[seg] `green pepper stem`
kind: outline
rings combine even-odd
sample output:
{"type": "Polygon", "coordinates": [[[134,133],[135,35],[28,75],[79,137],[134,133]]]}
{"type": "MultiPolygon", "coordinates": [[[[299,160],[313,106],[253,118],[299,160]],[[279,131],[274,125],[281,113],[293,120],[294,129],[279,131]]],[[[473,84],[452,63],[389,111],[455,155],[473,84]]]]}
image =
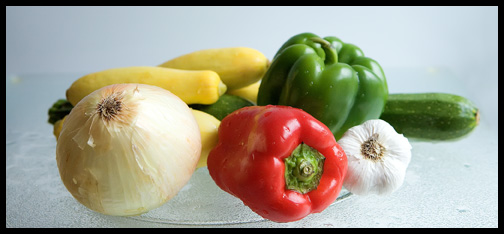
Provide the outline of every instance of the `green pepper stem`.
{"type": "Polygon", "coordinates": [[[319,152],[313,148],[303,143],[302,143],[296,147],[289,157],[285,159],[285,172],[286,188],[304,194],[317,188],[322,174],[325,157],[319,152]]]}
{"type": "Polygon", "coordinates": [[[338,55],[335,48],[331,45],[331,43],[326,40],[323,39],[318,37],[313,37],[309,39],[313,41],[313,42],[318,43],[320,44],[325,53],[325,57],[324,64],[327,65],[334,64],[338,62],[338,55]]]}

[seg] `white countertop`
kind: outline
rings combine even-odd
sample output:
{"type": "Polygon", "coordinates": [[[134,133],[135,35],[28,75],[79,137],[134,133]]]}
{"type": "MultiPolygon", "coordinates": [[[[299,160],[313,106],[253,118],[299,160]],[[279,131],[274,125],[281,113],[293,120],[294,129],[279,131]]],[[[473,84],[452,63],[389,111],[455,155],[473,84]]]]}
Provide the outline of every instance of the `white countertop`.
{"type": "MultiPolygon", "coordinates": [[[[47,111],[54,101],[64,97],[65,90],[80,74],[34,74],[14,76],[6,79],[7,103],[6,112],[6,227],[13,227],[496,227],[498,218],[498,141],[496,125],[482,118],[479,126],[465,138],[455,141],[437,143],[412,140],[412,159],[407,171],[404,184],[399,190],[388,196],[360,196],[352,195],[332,205],[321,213],[311,215],[297,222],[285,223],[276,223],[264,220],[242,204],[240,200],[220,190],[211,179],[206,168],[198,169],[190,181],[176,197],[161,207],[139,217],[112,217],[96,213],[79,204],[66,190],[59,177],[55,157],[56,140],[52,134],[52,126],[47,121],[47,111]]],[[[405,76],[415,90],[422,91],[422,82],[437,82],[433,90],[441,90],[447,83],[453,83],[456,77],[447,70],[405,69],[391,69],[387,73],[389,83],[400,84],[405,76]]],[[[463,86],[450,86],[449,92],[464,95],[463,86]]],[[[391,85],[391,92],[396,92],[395,85],[391,85]]]]}

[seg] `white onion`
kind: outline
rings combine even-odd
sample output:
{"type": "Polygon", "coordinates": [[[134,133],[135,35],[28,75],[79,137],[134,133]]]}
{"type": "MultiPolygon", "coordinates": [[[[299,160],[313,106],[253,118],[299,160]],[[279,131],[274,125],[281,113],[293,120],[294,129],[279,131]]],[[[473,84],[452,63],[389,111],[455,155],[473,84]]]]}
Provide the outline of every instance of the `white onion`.
{"type": "Polygon", "coordinates": [[[109,215],[127,216],[141,214],[160,206],[175,196],[188,181],[195,169],[201,153],[201,139],[197,123],[188,106],[179,98],[167,90],[154,86],[139,84],[117,84],[102,88],[88,95],[76,105],[66,119],[57,143],[56,158],[61,178],[68,191],[81,203],[92,210],[109,215]]]}

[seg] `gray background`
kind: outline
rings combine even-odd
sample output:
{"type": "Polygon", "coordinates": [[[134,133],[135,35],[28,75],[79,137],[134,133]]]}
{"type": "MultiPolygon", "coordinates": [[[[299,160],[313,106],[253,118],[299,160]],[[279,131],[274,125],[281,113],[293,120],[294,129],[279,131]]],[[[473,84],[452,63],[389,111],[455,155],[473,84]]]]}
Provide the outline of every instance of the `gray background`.
{"type": "Polygon", "coordinates": [[[202,49],[239,46],[252,47],[262,52],[271,59],[280,45],[292,35],[303,32],[312,32],[321,36],[331,35],[360,46],[367,55],[379,61],[385,70],[397,67],[404,68],[450,69],[469,88],[467,96],[488,110],[484,117],[496,122],[497,109],[485,107],[497,104],[498,16],[498,7],[217,7],[176,7],[6,7],[6,75],[31,73],[90,72],[117,67],[144,65],[158,65],[176,56],[202,49]]]}

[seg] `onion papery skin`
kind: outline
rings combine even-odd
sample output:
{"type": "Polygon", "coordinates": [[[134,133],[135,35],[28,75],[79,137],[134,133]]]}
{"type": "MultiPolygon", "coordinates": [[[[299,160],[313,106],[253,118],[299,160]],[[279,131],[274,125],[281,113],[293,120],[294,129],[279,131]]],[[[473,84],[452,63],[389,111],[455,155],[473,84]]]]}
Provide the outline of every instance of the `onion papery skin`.
{"type": "Polygon", "coordinates": [[[56,159],[61,178],[65,186],[75,199],[90,209],[107,215],[122,216],[139,215],[160,206],[175,196],[188,181],[195,169],[201,153],[201,139],[197,123],[188,106],[179,98],[167,90],[155,86],[140,84],[116,84],[101,88],[88,95],[75,106],[64,122],[56,148],[56,159]],[[111,119],[104,118],[97,110],[97,106],[113,94],[122,103],[119,112],[111,119]]]}

